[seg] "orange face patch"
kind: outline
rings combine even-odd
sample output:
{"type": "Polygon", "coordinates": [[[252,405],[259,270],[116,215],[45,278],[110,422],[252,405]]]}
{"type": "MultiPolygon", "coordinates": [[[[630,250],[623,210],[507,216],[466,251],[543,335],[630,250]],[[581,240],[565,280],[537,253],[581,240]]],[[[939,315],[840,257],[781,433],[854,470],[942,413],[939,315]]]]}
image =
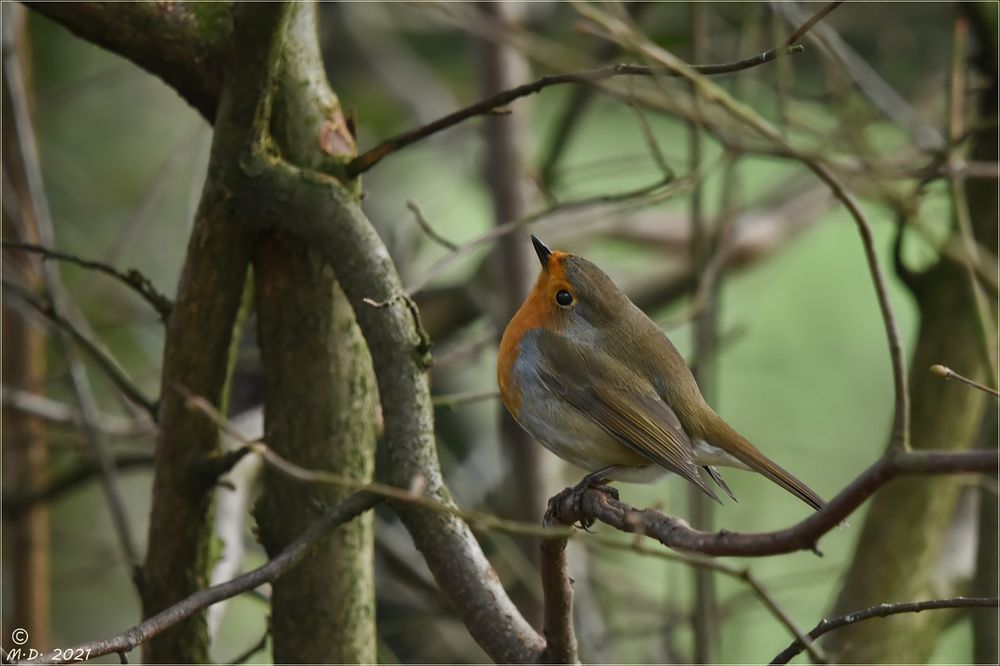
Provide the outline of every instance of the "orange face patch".
{"type": "Polygon", "coordinates": [[[541,271],[532,290],[520,308],[511,319],[501,339],[497,365],[498,384],[505,404],[509,411],[516,416],[520,406],[521,399],[520,390],[513,375],[513,367],[516,362],[520,342],[527,331],[538,329],[555,330],[559,322],[559,307],[555,301],[555,294],[560,290],[566,290],[573,294],[572,288],[566,277],[564,261],[569,255],[564,252],[554,251],[548,258],[547,267],[541,271]]]}

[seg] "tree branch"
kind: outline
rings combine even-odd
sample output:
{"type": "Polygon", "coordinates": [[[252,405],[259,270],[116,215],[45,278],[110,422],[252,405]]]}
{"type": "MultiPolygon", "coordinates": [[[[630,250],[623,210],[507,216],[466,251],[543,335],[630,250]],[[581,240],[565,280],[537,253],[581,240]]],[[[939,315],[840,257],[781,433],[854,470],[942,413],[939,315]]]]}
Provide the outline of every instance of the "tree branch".
{"type": "MultiPolygon", "coordinates": [[[[573,618],[573,582],[569,575],[566,552],[567,539],[563,538],[541,539],[540,546],[540,572],[544,598],[544,634],[546,641],[546,646],[541,659],[542,663],[563,664],[579,664],[573,618]]],[[[542,526],[548,526],[546,520],[542,526]]]]}
{"type": "Polygon", "coordinates": [[[84,268],[100,272],[112,276],[133,290],[156,310],[162,320],[166,321],[169,316],[172,305],[171,301],[154,287],[151,281],[136,269],[131,269],[125,272],[103,263],[84,259],[67,253],[61,252],[39,245],[9,241],[1,241],[0,247],[41,255],[45,259],[51,259],[69,262],[84,268]]]}
{"type": "MultiPolygon", "coordinates": [[[[592,84],[620,76],[677,77],[682,75],[669,68],[619,63],[612,65],[568,73],[544,76],[534,81],[503,91],[427,124],[399,134],[368,150],[358,156],[347,165],[347,172],[353,178],[369,170],[390,154],[471,118],[487,114],[516,100],[536,93],[548,87],[569,83],[580,84],[592,84]]],[[[802,52],[803,47],[795,45],[788,45],[771,49],[760,54],[737,61],[722,64],[690,65],[693,70],[706,76],[734,73],[762,65],[784,56],[802,52]]]]}
{"type": "MultiPolygon", "coordinates": [[[[99,463],[91,459],[80,463],[50,479],[44,485],[24,494],[14,494],[4,493],[2,499],[2,511],[5,519],[14,517],[40,503],[51,502],[101,474],[102,469],[99,463]]],[[[119,452],[114,455],[113,464],[118,471],[136,468],[142,469],[151,467],[153,463],[153,454],[148,452],[119,452]]]]}
{"type": "Polygon", "coordinates": [[[935,364],[930,367],[931,372],[947,380],[952,379],[961,382],[978,390],[998,398],[1000,398],[1000,394],[997,390],[970,379],[962,375],[943,365],[935,364]]]}
{"type": "Polygon", "coordinates": [[[706,533],[691,528],[685,520],[648,509],[641,510],[609,498],[605,492],[587,490],[578,506],[569,492],[550,499],[550,510],[561,523],[573,524],[582,520],[599,520],[622,531],[648,536],[668,547],[690,553],[702,553],[707,555],[756,557],[808,550],[819,553],[817,546],[818,539],[838,525],[878,489],[897,476],[920,474],[927,475],[978,472],[995,472],[999,461],[997,451],[937,452],[933,451],[889,453],[862,473],[821,510],[789,528],[767,533],[736,533],[723,530],[717,533],[706,533]]]}
{"type": "Polygon", "coordinates": [[[72,338],[96,363],[104,372],[116,387],[130,400],[144,409],[154,421],[158,419],[158,413],[156,402],[145,395],[125,373],[115,359],[110,356],[95,342],[88,337],[71,322],[55,310],[52,304],[39,298],[23,287],[6,279],[0,279],[0,286],[49,320],[58,328],[69,334],[72,338]]]}
{"type": "Polygon", "coordinates": [[[26,2],[28,6],[84,39],[125,57],[163,80],[172,87],[210,123],[214,120],[223,82],[223,47],[227,43],[231,27],[229,2],[208,3],[158,2],[120,3],[95,2],[26,2]]]}
{"type": "Polygon", "coordinates": [[[200,590],[124,632],[109,638],[81,644],[71,649],[49,652],[32,660],[18,663],[74,663],[73,655],[83,653],[88,659],[114,653],[124,654],[176,624],[213,604],[274,581],[305,559],[317,543],[335,529],[381,502],[382,498],[369,493],[357,492],[330,509],[300,536],[272,559],[260,567],[226,582],[200,590]]]}
{"type": "MultiPolygon", "coordinates": [[[[1000,602],[997,597],[958,597],[956,598],[932,600],[917,602],[887,603],[837,617],[831,620],[822,619],[806,636],[809,641],[813,641],[824,634],[861,621],[902,613],[914,613],[926,610],[958,608],[970,608],[983,607],[996,608],[1000,602]]],[[[786,664],[805,649],[807,644],[800,640],[795,640],[772,660],[770,664],[786,664]]]]}

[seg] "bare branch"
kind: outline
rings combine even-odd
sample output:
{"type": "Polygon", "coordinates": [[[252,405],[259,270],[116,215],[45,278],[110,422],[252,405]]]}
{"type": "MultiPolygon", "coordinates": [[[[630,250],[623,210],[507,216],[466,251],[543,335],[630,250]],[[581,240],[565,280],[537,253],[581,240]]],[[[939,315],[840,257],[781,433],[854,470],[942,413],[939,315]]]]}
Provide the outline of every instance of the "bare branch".
{"type": "Polygon", "coordinates": [[[979,390],[995,397],[1000,398],[1000,394],[997,390],[970,379],[945,366],[936,364],[930,367],[931,372],[942,377],[947,380],[951,379],[959,381],[979,390]]]}
{"type": "Polygon", "coordinates": [[[461,405],[477,402],[498,399],[500,396],[499,391],[495,389],[487,389],[483,390],[473,390],[459,393],[438,395],[433,397],[432,402],[435,407],[449,410],[461,405]]]}
{"type": "Polygon", "coordinates": [[[457,245],[440,235],[434,230],[426,219],[418,204],[411,200],[407,202],[407,208],[413,213],[417,223],[427,236],[450,251],[454,251],[458,249],[457,245]]]}
{"type": "MultiPolygon", "coordinates": [[[[32,489],[29,493],[14,495],[4,493],[2,500],[2,511],[5,518],[14,517],[40,503],[55,501],[65,494],[95,478],[101,474],[101,466],[95,461],[84,461],[50,479],[42,486],[32,489]]],[[[152,467],[154,455],[150,452],[120,452],[114,454],[113,464],[117,470],[142,469],[152,467]]]]}
{"type": "Polygon", "coordinates": [[[521,218],[492,227],[489,231],[458,246],[456,250],[438,260],[422,275],[416,278],[405,290],[408,295],[413,296],[422,290],[434,279],[459,258],[522,227],[557,213],[603,204],[614,204],[647,197],[660,199],[688,187],[689,179],[683,179],[661,178],[652,184],[624,192],[588,197],[578,200],[555,204],[521,218]]]}
{"type": "MultiPolygon", "coordinates": [[[[855,623],[878,617],[884,617],[901,613],[914,613],[926,610],[958,608],[972,608],[981,607],[996,608],[1000,602],[997,597],[959,597],[955,598],[932,600],[917,602],[887,603],[827,620],[823,619],[808,634],[806,638],[811,641],[827,633],[855,623]]],[[[795,641],[773,659],[770,664],[786,664],[794,657],[803,651],[807,644],[800,639],[795,641]]]]}
{"type": "MultiPolygon", "coordinates": [[[[550,86],[572,83],[577,84],[592,84],[619,76],[676,77],[681,75],[673,69],[619,63],[613,65],[569,73],[544,76],[536,80],[499,93],[427,124],[397,135],[361,154],[349,163],[347,170],[349,175],[356,177],[369,170],[387,156],[414,143],[476,116],[487,114],[516,100],[538,92],[550,86]]],[[[803,47],[790,45],[771,49],[755,56],[729,63],[689,66],[695,71],[706,76],[733,73],[765,64],[783,56],[803,52],[803,47]]]]}
{"type": "MultiPolygon", "coordinates": [[[[0,403],[3,407],[23,412],[57,425],[80,428],[84,426],[84,419],[80,411],[67,404],[27,391],[7,386],[0,386],[0,403]]],[[[155,426],[145,419],[136,419],[106,414],[100,414],[97,420],[97,425],[104,435],[122,438],[133,438],[151,435],[156,432],[155,426]]]]}
{"type": "Polygon", "coordinates": [[[187,3],[28,2],[29,7],[64,26],[79,36],[125,57],[158,76],[171,86],[210,123],[214,120],[223,79],[223,49],[231,30],[229,3],[207,4],[198,3],[199,9],[187,3]]]}
{"type": "Polygon", "coordinates": [[[132,269],[122,272],[104,263],[83,259],[74,255],[58,251],[39,245],[9,241],[1,241],[0,247],[22,251],[41,255],[45,259],[50,259],[66,261],[87,269],[97,271],[112,276],[133,290],[153,307],[164,322],[168,318],[172,307],[171,301],[154,287],[151,281],[136,269],[132,269]]]}
{"type": "Polygon", "coordinates": [[[60,329],[68,333],[73,339],[97,364],[105,373],[116,387],[130,400],[145,409],[154,421],[159,417],[156,403],[145,395],[125,373],[115,359],[107,355],[99,345],[88,337],[63,316],[55,311],[51,303],[40,299],[23,287],[6,279],[0,279],[0,286],[45,317],[60,329]]]}
{"type": "Polygon", "coordinates": [[[573,524],[581,520],[599,520],[622,531],[644,535],[655,539],[667,547],[690,553],[754,557],[808,550],[818,553],[817,543],[819,538],[838,525],[878,489],[896,476],[915,474],[946,474],[976,472],[996,472],[999,459],[997,451],[976,450],[963,452],[891,452],[864,471],[821,510],[789,528],[773,532],[752,534],[728,532],[706,533],[691,528],[685,520],[648,509],[641,510],[610,498],[604,493],[592,490],[585,492],[581,503],[574,502],[570,493],[562,493],[551,500],[550,508],[558,520],[565,524],[573,524]]]}
{"type": "Polygon", "coordinates": [[[540,545],[541,555],[539,564],[544,597],[544,635],[547,643],[542,656],[543,663],[562,664],[579,664],[573,618],[573,586],[569,575],[566,552],[567,539],[543,539],[540,545]]]}
{"type": "MultiPolygon", "coordinates": [[[[304,482],[332,484],[402,502],[461,518],[480,531],[491,530],[539,537],[545,542],[553,542],[551,549],[543,543],[542,572],[547,611],[551,615],[545,624],[557,637],[552,659],[570,659],[568,651],[571,637],[566,633],[565,612],[571,601],[563,587],[560,559],[566,557],[561,545],[569,538],[578,538],[610,548],[627,550],[717,572],[747,584],[769,612],[796,637],[803,639],[803,633],[770,593],[749,569],[737,567],[715,559],[650,548],[645,541],[636,540],[624,541],[600,534],[584,534],[570,528],[547,524],[540,527],[530,523],[505,519],[480,511],[466,510],[414,491],[378,483],[368,483],[324,471],[306,469],[286,460],[271,450],[263,442],[248,440],[204,398],[187,394],[188,405],[204,413],[215,423],[261,456],[265,462],[286,475],[304,482]]],[[[994,471],[998,460],[997,451],[977,451],[963,453],[913,452],[895,455],[896,474],[949,473],[976,471],[994,471]]],[[[663,521],[671,521],[675,528],[706,537],[730,538],[739,537],[745,542],[773,540],[785,532],[806,528],[808,520],[781,532],[739,535],[727,532],[710,535],[694,532],[681,520],[650,511],[641,512],[620,503],[614,503],[632,512],[623,521],[629,528],[609,522],[613,527],[663,540],[642,526],[635,516],[648,513],[663,521]]],[[[706,552],[710,554],[761,555],[789,552],[797,547],[761,553],[743,552],[706,552]]],[[[893,477],[882,475],[861,489],[870,493],[893,477]]],[[[873,469],[891,459],[887,456],[859,477],[842,495],[873,473],[873,469]]],[[[823,655],[816,645],[804,648],[821,661],[823,655]]],[[[843,507],[843,501],[839,495],[828,507],[843,507]]],[[[824,532],[841,521],[835,516],[824,532]]],[[[859,499],[844,515],[864,501],[859,499]]],[[[680,550],[692,550],[686,546],[675,546],[680,550]]],[[[813,550],[815,546],[800,546],[813,550]]]]}
{"type": "Polygon", "coordinates": [[[251,590],[265,583],[273,582],[307,557],[314,545],[336,528],[377,505],[383,499],[371,493],[357,492],[330,509],[308,529],[278,555],[260,567],[226,582],[200,590],[122,633],[115,636],[78,645],[73,648],[50,652],[24,663],[73,663],[74,655],[84,654],[92,658],[114,653],[124,654],[176,624],[213,604],[251,590]]]}

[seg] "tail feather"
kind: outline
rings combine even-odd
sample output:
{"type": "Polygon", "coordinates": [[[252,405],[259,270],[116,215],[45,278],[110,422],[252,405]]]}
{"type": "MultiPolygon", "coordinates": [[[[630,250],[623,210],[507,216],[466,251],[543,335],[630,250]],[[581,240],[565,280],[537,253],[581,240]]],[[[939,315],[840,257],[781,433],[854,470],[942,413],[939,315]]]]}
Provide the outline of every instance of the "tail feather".
{"type": "Polygon", "coordinates": [[[737,498],[719,472],[714,466],[706,465],[704,469],[712,479],[733,501],[738,502],[737,498]]]}
{"type": "Polygon", "coordinates": [[[763,475],[816,510],[822,509],[825,505],[824,500],[815,492],[789,472],[768,458],[749,442],[719,417],[706,438],[710,443],[724,450],[745,464],[753,470],[763,475]]]}

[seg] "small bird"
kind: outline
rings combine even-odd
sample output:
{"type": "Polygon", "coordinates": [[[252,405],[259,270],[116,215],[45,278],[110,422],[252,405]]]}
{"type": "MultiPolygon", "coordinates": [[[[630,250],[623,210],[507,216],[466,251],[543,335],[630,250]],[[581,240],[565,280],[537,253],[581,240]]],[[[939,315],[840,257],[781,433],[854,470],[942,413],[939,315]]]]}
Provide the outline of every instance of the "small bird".
{"type": "Polygon", "coordinates": [[[549,450],[588,473],[576,488],[579,492],[589,487],[604,489],[609,481],[650,482],[668,472],[678,474],[721,503],[702,472],[735,501],[735,497],[715,467],[719,464],[759,472],[818,511],[825,503],[813,490],[768,458],[731,427],[706,403],[686,362],[660,328],[627,297],[600,268],[584,258],[547,248],[539,239],[530,237],[543,268],[530,294],[509,323],[501,340],[497,364],[498,383],[504,404],[516,421],[549,450]]]}

